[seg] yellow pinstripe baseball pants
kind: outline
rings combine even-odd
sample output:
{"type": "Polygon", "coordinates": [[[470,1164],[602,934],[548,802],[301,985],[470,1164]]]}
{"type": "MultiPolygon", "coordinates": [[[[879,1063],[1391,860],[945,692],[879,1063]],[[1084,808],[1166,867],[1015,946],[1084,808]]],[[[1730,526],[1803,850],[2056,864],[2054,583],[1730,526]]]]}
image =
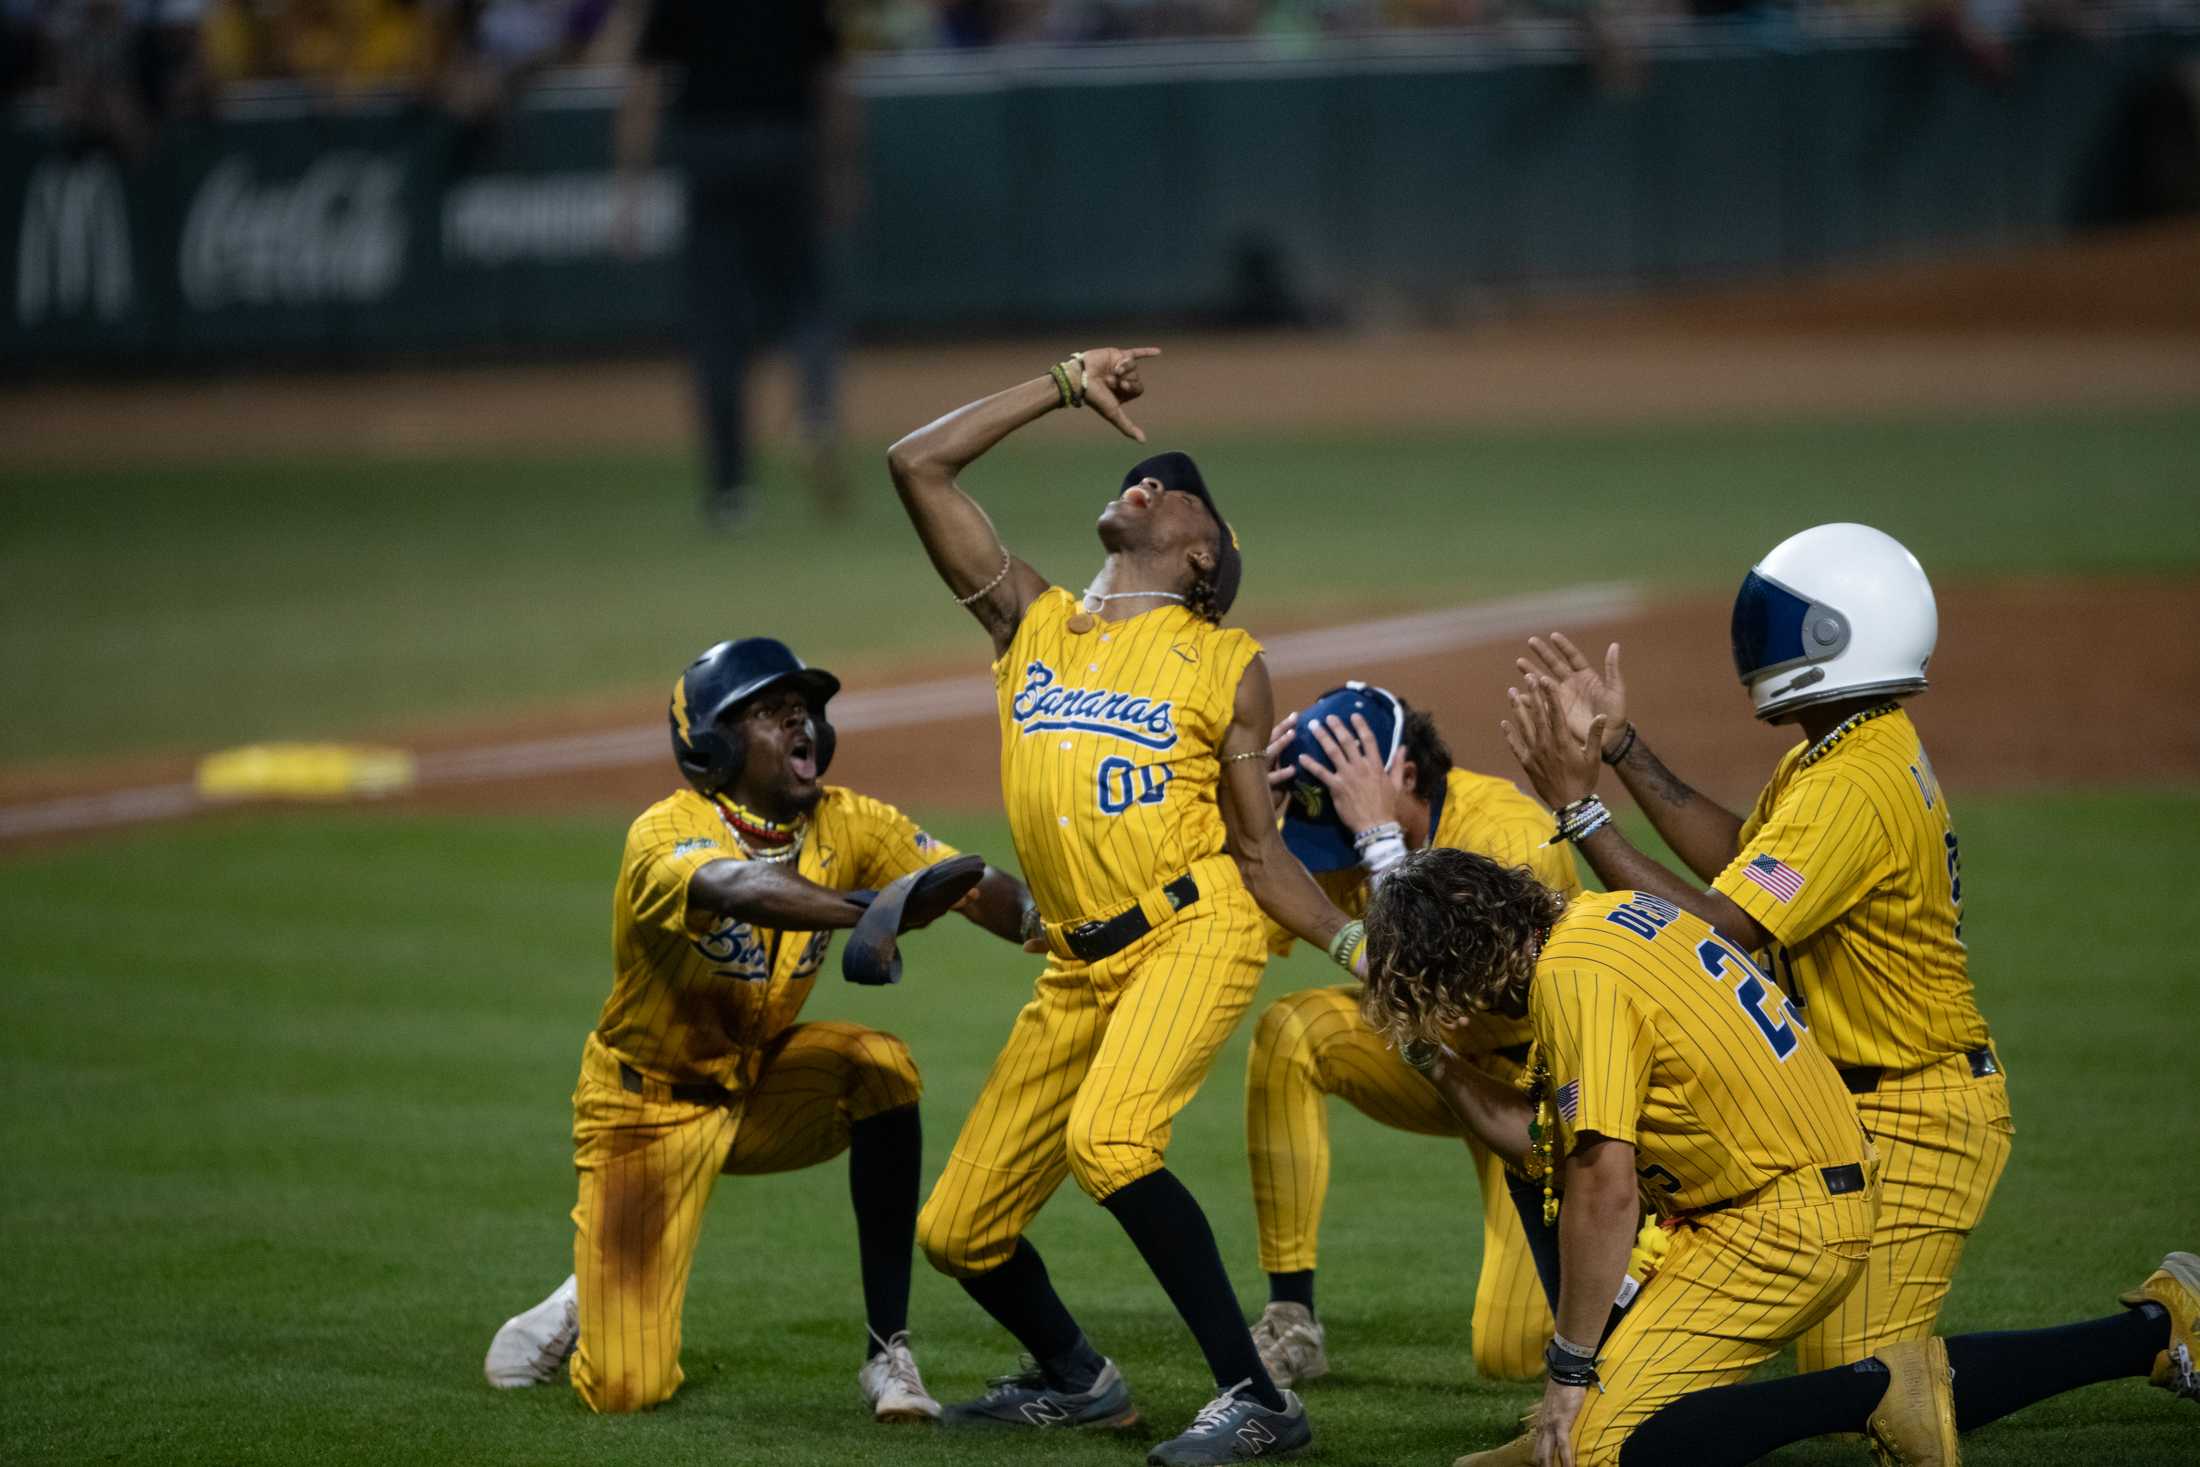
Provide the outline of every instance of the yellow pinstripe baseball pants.
{"type": "Polygon", "coordinates": [[[1912,1074],[1887,1077],[1878,1090],[1855,1097],[1861,1121],[1876,1145],[1881,1181],[1881,1201],[1869,1265],[1859,1284],[1829,1316],[1797,1342],[1798,1370],[1807,1371],[1854,1363],[1889,1345],[1932,1335],[1969,1235],[1981,1219],[2011,1155],[2013,1127],[2005,1076],[1972,1077],[1966,1058],[1956,1056],[1912,1074]]]}
{"type": "MultiPolygon", "coordinates": [[[[1466,1139],[1474,1158],[1482,1193],[1484,1250],[1473,1309],[1472,1342],[1476,1369],[1486,1377],[1523,1380],[1539,1377],[1553,1322],[1500,1161],[1472,1137],[1432,1085],[1410,1069],[1361,1016],[1357,984],[1290,993],[1265,1010],[1256,1025],[1246,1073],[1246,1127],[1263,1271],[1274,1273],[1313,1269],[1331,1165],[1326,1097],[1338,1096],[1381,1125],[1421,1135],[1466,1139]]],[[[1493,1073],[1501,1073],[1507,1062],[1493,1058],[1493,1073]]]]}
{"type": "Polygon", "coordinates": [[[919,1100],[922,1085],[904,1044],[890,1034],[836,1021],[791,1026],[764,1051],[755,1083],[732,1106],[673,1100],[663,1083],[645,1079],[640,1094],[625,1088],[617,1055],[590,1034],[573,1100],[578,1199],[573,1212],[580,1335],[570,1368],[573,1387],[591,1410],[611,1413],[644,1409],[670,1397],[683,1379],[679,1362],[683,1302],[706,1203],[718,1174],[766,1174],[816,1165],[847,1149],[851,1123],[919,1100]]]}
{"type": "Polygon", "coordinates": [[[1815,1170],[1778,1180],[1751,1202],[1679,1224],[1661,1266],[1605,1344],[1599,1369],[1604,1389],[1588,1392],[1572,1436],[1577,1467],[1616,1467],[1625,1438],[1659,1408],[1689,1393],[1738,1381],[1836,1308],[1864,1272],[1877,1208],[1877,1190],[1829,1198],[1815,1170]]]}
{"type": "Polygon", "coordinates": [[[1241,887],[1229,884],[1097,964],[1054,958],[1037,981],[1034,997],[1020,1011],[917,1222],[918,1243],[934,1267],[957,1278],[987,1273],[1007,1260],[1027,1225],[1067,1176],[1097,1201],[1162,1167],[1175,1116],[1197,1091],[1219,1050],[1250,1004],[1266,960],[1265,930],[1258,907],[1241,887]]]}

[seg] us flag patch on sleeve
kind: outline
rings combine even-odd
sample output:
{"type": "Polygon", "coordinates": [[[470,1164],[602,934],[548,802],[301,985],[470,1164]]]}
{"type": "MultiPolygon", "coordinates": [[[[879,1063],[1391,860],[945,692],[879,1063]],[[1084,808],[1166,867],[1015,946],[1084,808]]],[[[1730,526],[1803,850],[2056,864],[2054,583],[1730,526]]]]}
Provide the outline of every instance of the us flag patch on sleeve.
{"type": "Polygon", "coordinates": [[[1756,856],[1743,870],[1744,877],[1768,892],[1783,904],[1793,900],[1805,882],[1804,874],[1768,854],[1756,856]]]}
{"type": "Polygon", "coordinates": [[[1580,1081],[1576,1079],[1567,1082],[1555,1092],[1555,1106],[1560,1117],[1566,1121],[1571,1122],[1577,1117],[1580,1094],[1580,1081]]]}

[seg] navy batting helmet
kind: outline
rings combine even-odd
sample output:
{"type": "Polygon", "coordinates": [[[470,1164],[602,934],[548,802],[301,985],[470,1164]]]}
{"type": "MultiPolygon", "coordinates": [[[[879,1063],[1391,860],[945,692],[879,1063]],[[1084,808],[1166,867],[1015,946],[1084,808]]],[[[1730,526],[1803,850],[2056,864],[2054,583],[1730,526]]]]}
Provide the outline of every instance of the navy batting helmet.
{"type": "Polygon", "coordinates": [[[1354,680],[1324,693],[1299,714],[1294,741],[1279,755],[1279,763],[1294,770],[1297,776],[1289,791],[1282,830],[1287,847],[1311,873],[1355,867],[1360,859],[1328,788],[1304,770],[1297,760],[1302,753],[1327,768],[1329,761],[1309,731],[1310,725],[1335,715],[1349,728],[1355,712],[1366,719],[1385,767],[1399,754],[1407,715],[1401,700],[1386,689],[1354,680]]]}
{"type": "Polygon", "coordinates": [[[819,778],[825,773],[835,751],[836,733],[824,715],[825,704],[840,690],[839,680],[828,672],[806,666],[786,645],[774,639],[758,637],[722,642],[707,650],[685,669],[672,692],[668,711],[676,763],[700,792],[715,795],[739,776],[745,759],[745,743],[727,737],[718,725],[721,718],[739,705],[785,683],[797,688],[811,708],[816,726],[816,761],[819,778]]]}

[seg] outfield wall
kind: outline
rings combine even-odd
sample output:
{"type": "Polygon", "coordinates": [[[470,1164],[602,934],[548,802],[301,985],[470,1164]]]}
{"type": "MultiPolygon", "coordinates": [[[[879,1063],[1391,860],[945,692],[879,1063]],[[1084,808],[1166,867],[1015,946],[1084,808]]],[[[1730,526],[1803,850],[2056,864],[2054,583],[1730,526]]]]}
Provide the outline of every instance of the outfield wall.
{"type": "MultiPolygon", "coordinates": [[[[870,208],[847,248],[850,301],[859,324],[888,333],[1140,317],[1221,322],[1456,308],[1476,293],[1628,287],[1797,272],[1828,263],[2052,239],[2113,208],[2136,98],[2200,52],[2200,30],[2145,24],[2090,42],[2032,41],[2006,85],[1986,86],[1947,55],[1884,32],[1788,39],[1780,51],[1745,31],[1678,26],[1653,39],[1647,85],[1632,97],[1603,95],[1562,31],[1367,41],[1285,52],[1265,43],[1199,43],[882,58],[865,64],[870,208]]],[[[248,100],[222,122],[173,128],[157,158],[136,169],[66,154],[50,128],[26,114],[0,135],[1,362],[12,376],[65,364],[151,367],[250,360],[609,346],[662,340],[677,331],[682,208],[673,175],[651,179],[638,260],[613,253],[607,80],[549,86],[492,134],[398,105],[319,116],[279,93],[248,100]]]]}

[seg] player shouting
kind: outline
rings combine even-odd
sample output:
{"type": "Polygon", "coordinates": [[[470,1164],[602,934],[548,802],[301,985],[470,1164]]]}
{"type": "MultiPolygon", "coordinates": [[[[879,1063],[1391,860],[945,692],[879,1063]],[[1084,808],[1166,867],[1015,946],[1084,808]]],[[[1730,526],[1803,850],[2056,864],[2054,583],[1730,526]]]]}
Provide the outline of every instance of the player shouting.
{"type": "MultiPolygon", "coordinates": [[[[552,1381],[570,1354],[573,1389],[596,1412],[630,1412],[663,1402],[679,1387],[683,1300],[707,1202],[717,1176],[780,1172],[819,1164],[847,1150],[867,1321],[867,1353],[858,1383],[879,1421],[935,1420],[941,1408],[923,1388],[905,1331],[921,1153],[918,1072],[895,1036],[842,1021],[796,1022],[836,930],[855,927],[865,908],[846,894],[881,887],[955,856],[888,804],[822,782],[835,749],[825,707],[840,683],[772,639],[752,638],[712,646],[675,683],[669,708],[675,758],[689,786],[652,805],[631,825],[614,898],[615,984],[586,1043],[573,1100],[576,1172],[574,1275],[540,1304],[504,1324],[484,1361],[491,1384],[515,1388],[552,1381]]],[[[960,904],[966,916],[1007,939],[1020,940],[1028,897],[1016,879],[990,869],[960,904]]],[[[954,893],[916,889],[900,915],[912,927],[938,916],[954,893]]]]}
{"type": "Polygon", "coordinates": [[[894,483],[936,569],[991,636],[999,704],[1004,804],[1052,958],[1015,1023],[918,1221],[923,1251],[1029,1350],[1036,1367],[947,1412],[951,1423],[1122,1425],[1135,1415],[1119,1370],[1095,1350],[1059,1299],[1023,1230],[1067,1175],[1106,1208],[1129,1235],[1202,1348],[1219,1393],[1184,1433],[1154,1449],[1152,1463],[1208,1463],[1289,1452],[1312,1439],[1303,1405],[1262,1366],[1201,1207],[1164,1162],[1172,1124],[1252,998],[1266,958],[1263,912],[1351,966],[1362,930],[1335,909],[1284,847],[1270,808],[1264,761],[1274,714],[1268,675],[1252,637],[1221,625],[1239,588],[1240,550],[1192,459],[1168,452],[1133,466],[1097,521],[1105,562],[1081,596],[1054,585],[1005,549],[986,514],[957,486],[956,475],[1011,432],[1059,408],[1087,404],[1131,438],[1144,440],[1121,406],[1141,393],[1139,362],[1155,350],[1105,348],[1074,355],[1047,374],[962,408],[899,441],[888,455],[894,483]]]}
{"type": "Polygon", "coordinates": [[[1974,996],[1962,934],[1963,884],[1951,808],[1900,700],[1923,690],[1938,631],[1934,595],[1918,562],[1894,539],[1861,524],[1826,524],[1788,538],[1746,575],[1733,608],[1734,665],[1761,720],[1798,726],[1804,738],[1783,757],[1745,820],[1673,776],[1629,721],[1616,643],[1600,672],[1563,636],[1535,640],[1521,665],[1531,694],[1546,693],[1564,710],[1568,737],[1579,741],[1601,719],[1604,755],[1664,840],[1708,887],[1685,880],[1638,851],[1605,816],[1593,783],[1566,789],[1553,783],[1556,755],[1516,693],[1508,736],[1543,799],[1562,808],[1562,828],[1608,887],[1644,890],[1709,922],[1741,949],[1762,953],[1852,1094],[1883,1168],[1884,1196],[1867,1279],[1798,1342],[1802,1370],[1860,1361],[1887,1344],[1930,1337],[1969,1233],[1980,1220],[2010,1155],[2012,1126],[2003,1070],[1974,996]]]}

